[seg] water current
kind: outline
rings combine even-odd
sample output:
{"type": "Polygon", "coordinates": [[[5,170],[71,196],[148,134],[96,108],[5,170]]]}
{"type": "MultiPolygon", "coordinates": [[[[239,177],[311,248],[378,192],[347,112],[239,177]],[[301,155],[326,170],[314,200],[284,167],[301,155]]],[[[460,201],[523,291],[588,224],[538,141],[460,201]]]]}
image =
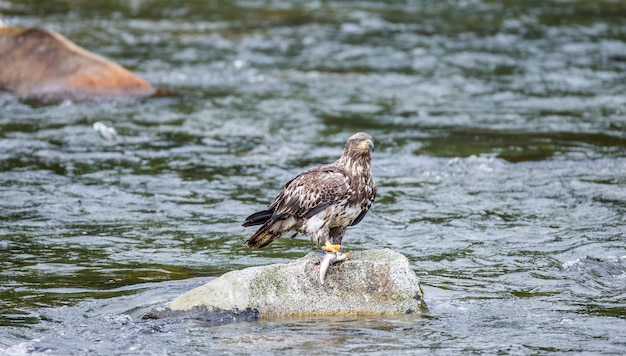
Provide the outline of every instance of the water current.
{"type": "Polygon", "coordinates": [[[89,50],[114,60],[162,88],[175,91],[180,95],[135,100],[43,103],[0,94],[0,354],[205,354],[209,353],[302,354],[372,353],[377,354],[543,354],[548,353],[625,354],[626,348],[626,3],[622,1],[548,1],[478,0],[448,1],[210,1],[0,0],[0,18],[9,26],[40,26],[55,30],[89,50]],[[212,326],[189,320],[139,320],[143,312],[230,270],[298,259],[313,248],[308,238],[282,239],[263,250],[248,250],[242,243],[250,232],[240,226],[245,216],[266,206],[285,182],[304,169],[337,159],[347,136],[365,130],[374,137],[373,173],[380,192],[369,215],[346,233],[344,248],[351,251],[388,247],[406,255],[421,280],[429,310],[418,317],[327,318],[265,321],[212,326]],[[103,140],[91,126],[98,121],[115,128],[120,138],[114,144],[103,140]]]}

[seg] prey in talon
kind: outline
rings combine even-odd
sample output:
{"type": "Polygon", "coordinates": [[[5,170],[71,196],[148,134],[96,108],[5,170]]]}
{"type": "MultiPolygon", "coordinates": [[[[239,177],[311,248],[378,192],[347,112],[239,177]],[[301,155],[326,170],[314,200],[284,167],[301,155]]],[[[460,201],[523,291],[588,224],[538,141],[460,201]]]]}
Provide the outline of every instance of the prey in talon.
{"type": "Polygon", "coordinates": [[[342,261],[347,260],[350,254],[351,253],[333,252],[317,252],[321,259],[319,267],[319,274],[321,285],[324,285],[325,277],[326,273],[328,270],[331,264],[342,261]]]}
{"type": "MultiPolygon", "coordinates": [[[[287,183],[265,210],[258,211],[245,219],[243,227],[261,225],[246,241],[248,248],[263,248],[282,236],[290,232],[301,233],[315,239],[318,247],[323,246],[323,250],[330,255],[321,260],[327,267],[331,264],[330,260],[345,259],[347,255],[340,252],[342,239],[348,227],[358,224],[364,217],[372,205],[376,196],[377,188],[371,173],[371,156],[375,146],[370,135],[360,131],[347,139],[341,156],[336,162],[311,168],[301,173],[287,183]]],[[[325,274],[321,274],[322,281],[325,274]]]]}

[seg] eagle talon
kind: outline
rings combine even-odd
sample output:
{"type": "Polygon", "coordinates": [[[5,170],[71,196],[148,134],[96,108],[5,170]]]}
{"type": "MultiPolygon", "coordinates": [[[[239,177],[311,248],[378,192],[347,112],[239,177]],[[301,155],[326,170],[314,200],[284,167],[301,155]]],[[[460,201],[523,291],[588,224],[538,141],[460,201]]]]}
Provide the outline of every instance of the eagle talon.
{"type": "Polygon", "coordinates": [[[341,246],[340,244],[336,245],[331,244],[329,241],[326,241],[325,244],[322,249],[323,249],[324,252],[331,253],[339,253],[341,250],[341,246]]]}

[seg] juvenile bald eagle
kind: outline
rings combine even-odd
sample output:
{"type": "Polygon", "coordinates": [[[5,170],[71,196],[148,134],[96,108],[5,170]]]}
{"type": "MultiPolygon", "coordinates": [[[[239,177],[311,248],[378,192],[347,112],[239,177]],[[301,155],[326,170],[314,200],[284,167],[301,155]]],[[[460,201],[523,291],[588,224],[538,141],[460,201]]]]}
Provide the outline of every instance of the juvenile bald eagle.
{"type": "Polygon", "coordinates": [[[327,252],[336,252],[340,250],[341,242],[347,227],[358,224],[364,217],[374,201],[377,189],[371,174],[371,154],[374,150],[373,139],[366,133],[361,132],[353,135],[347,141],[342,155],[336,162],[311,168],[303,172],[287,183],[266,210],[256,212],[245,219],[243,226],[263,225],[245,241],[250,248],[263,248],[289,231],[304,234],[316,239],[318,248],[323,243],[327,252]]]}

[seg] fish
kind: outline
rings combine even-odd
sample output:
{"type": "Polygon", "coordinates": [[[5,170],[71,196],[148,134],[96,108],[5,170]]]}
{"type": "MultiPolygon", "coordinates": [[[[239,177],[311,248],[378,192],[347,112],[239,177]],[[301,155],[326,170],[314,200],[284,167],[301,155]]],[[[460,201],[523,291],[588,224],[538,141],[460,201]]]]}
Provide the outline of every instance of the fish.
{"type": "Polygon", "coordinates": [[[325,276],[331,264],[348,259],[350,253],[345,253],[339,252],[333,253],[319,252],[321,259],[319,269],[320,279],[321,285],[324,285],[325,276]]]}

